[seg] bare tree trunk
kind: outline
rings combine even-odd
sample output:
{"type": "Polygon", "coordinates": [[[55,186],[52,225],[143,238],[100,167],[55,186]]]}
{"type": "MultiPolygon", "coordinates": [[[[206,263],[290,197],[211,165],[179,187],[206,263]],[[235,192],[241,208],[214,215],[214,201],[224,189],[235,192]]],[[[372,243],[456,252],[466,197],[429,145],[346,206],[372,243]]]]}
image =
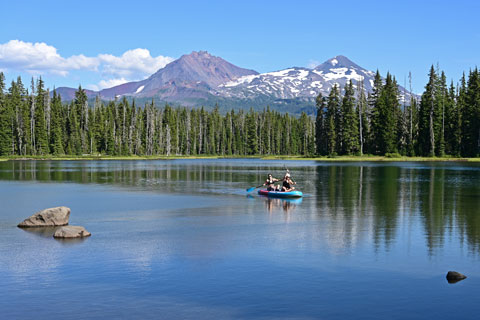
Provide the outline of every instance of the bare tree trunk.
{"type": "Polygon", "coordinates": [[[170,155],[171,147],[171,138],[169,125],[167,123],[166,128],[166,155],[168,156],[170,155]]]}
{"type": "Polygon", "coordinates": [[[359,126],[360,149],[360,155],[363,155],[363,121],[362,117],[363,113],[363,104],[364,86],[363,82],[364,80],[362,76],[359,84],[358,87],[358,93],[359,95],[358,100],[358,104],[359,126]]]}
{"type": "Polygon", "coordinates": [[[413,144],[413,108],[412,89],[412,83],[411,72],[409,72],[409,87],[411,99],[410,100],[410,126],[409,130],[410,138],[410,143],[413,144]]]}
{"type": "Polygon", "coordinates": [[[31,145],[33,149],[31,153],[36,154],[35,139],[35,116],[34,118],[35,112],[35,88],[33,78],[32,79],[31,88],[32,90],[31,95],[31,99],[30,120],[31,141],[31,145]]]}
{"type": "Polygon", "coordinates": [[[23,123],[23,118],[21,115],[20,106],[17,105],[15,108],[16,112],[16,117],[17,129],[16,127],[17,133],[18,141],[17,141],[19,153],[22,154],[23,154],[23,127],[24,121],[23,123]]]}
{"type": "Polygon", "coordinates": [[[128,138],[128,148],[129,154],[130,154],[134,153],[133,146],[134,145],[133,138],[134,127],[136,123],[136,119],[137,115],[135,108],[135,106],[134,105],[132,109],[133,115],[131,118],[131,122],[129,127],[128,138]]]}
{"type": "Polygon", "coordinates": [[[198,146],[199,144],[198,150],[198,154],[200,154],[202,153],[203,141],[203,125],[202,117],[200,117],[199,130],[199,139],[198,146]]]}
{"type": "Polygon", "coordinates": [[[445,93],[443,87],[442,90],[442,140],[443,144],[442,149],[444,154],[445,148],[445,108],[444,104],[445,100],[445,93]]]}
{"type": "Polygon", "coordinates": [[[49,89],[47,89],[45,97],[45,118],[47,130],[47,136],[50,142],[51,121],[51,100],[50,96],[49,89]]]}
{"type": "Polygon", "coordinates": [[[87,136],[89,128],[88,127],[88,101],[85,101],[83,108],[84,116],[84,128],[82,133],[84,137],[82,143],[83,152],[86,152],[87,150],[87,136]]]}
{"type": "Polygon", "coordinates": [[[188,155],[190,154],[190,143],[191,145],[190,136],[190,127],[191,125],[190,112],[187,112],[186,117],[186,151],[185,151],[187,156],[188,155]]]}
{"type": "Polygon", "coordinates": [[[125,102],[124,100],[123,107],[123,112],[122,129],[122,146],[124,146],[126,142],[126,111],[125,102]]]}
{"type": "Polygon", "coordinates": [[[431,156],[435,156],[435,139],[434,135],[433,118],[434,105],[433,98],[433,94],[432,97],[432,103],[430,111],[429,125],[430,127],[430,145],[431,143],[430,150],[430,154],[431,156]]]}

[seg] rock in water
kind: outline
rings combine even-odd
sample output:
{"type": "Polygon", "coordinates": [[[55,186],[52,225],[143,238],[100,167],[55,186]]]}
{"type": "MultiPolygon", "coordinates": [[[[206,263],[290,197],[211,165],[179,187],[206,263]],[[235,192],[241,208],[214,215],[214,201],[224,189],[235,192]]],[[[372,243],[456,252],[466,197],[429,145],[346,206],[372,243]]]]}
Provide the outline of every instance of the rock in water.
{"type": "Polygon", "coordinates": [[[448,282],[451,283],[455,283],[459,281],[463,280],[467,278],[466,276],[458,272],[454,271],[448,271],[447,275],[446,276],[448,282]]]}
{"type": "Polygon", "coordinates": [[[64,206],[60,206],[62,207],[49,208],[38,212],[26,219],[17,226],[21,228],[35,227],[58,226],[63,226],[68,224],[70,212],[70,208],[64,206]]]}
{"type": "Polygon", "coordinates": [[[81,238],[91,236],[91,232],[90,234],[84,227],[80,226],[65,226],[56,230],[53,236],[55,238],[81,238]]]}

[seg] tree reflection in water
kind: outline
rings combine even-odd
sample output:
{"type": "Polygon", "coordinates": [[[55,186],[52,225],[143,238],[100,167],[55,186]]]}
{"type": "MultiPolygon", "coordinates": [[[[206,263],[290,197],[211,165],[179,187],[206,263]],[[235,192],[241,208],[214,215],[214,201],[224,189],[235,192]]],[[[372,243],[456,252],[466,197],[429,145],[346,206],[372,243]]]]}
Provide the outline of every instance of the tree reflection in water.
{"type": "MultiPolygon", "coordinates": [[[[476,254],[480,252],[480,183],[480,164],[472,163],[425,162],[419,163],[379,163],[369,162],[347,163],[332,163],[308,161],[290,163],[289,167],[302,190],[311,196],[299,206],[300,201],[264,198],[265,207],[270,214],[282,210],[287,216],[297,209],[322,217],[322,224],[329,239],[341,240],[343,247],[352,247],[357,243],[371,239],[375,247],[384,247],[387,251],[396,240],[410,232],[412,226],[420,226],[426,246],[431,255],[436,248],[441,248],[453,238],[476,254]]],[[[284,171],[284,163],[280,161],[242,160],[223,159],[219,160],[120,161],[12,161],[0,162],[0,180],[49,182],[62,183],[66,182],[106,184],[129,189],[145,190],[162,193],[244,195],[246,187],[258,185],[265,177],[266,172],[279,173],[284,171]]]]}

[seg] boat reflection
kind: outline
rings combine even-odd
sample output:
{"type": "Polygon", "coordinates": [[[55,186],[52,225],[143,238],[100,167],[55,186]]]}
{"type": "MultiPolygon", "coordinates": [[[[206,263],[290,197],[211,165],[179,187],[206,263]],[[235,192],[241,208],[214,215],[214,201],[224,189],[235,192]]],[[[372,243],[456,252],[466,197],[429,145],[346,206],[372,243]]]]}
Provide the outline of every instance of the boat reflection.
{"type": "Polygon", "coordinates": [[[271,213],[276,210],[282,209],[285,213],[288,213],[295,209],[297,205],[300,205],[302,201],[302,198],[289,199],[273,198],[264,196],[260,196],[264,201],[268,212],[271,213]]]}

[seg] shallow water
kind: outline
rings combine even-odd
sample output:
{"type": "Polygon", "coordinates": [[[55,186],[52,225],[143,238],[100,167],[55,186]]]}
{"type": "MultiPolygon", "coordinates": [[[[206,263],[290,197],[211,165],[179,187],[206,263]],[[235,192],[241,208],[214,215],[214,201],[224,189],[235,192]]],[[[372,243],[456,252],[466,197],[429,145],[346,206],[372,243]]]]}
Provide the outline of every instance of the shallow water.
{"type": "Polygon", "coordinates": [[[346,319],[472,319],[477,317],[480,307],[477,301],[480,293],[480,165],[461,163],[330,163],[307,161],[293,162],[228,159],[220,160],[126,161],[0,161],[0,318],[10,319],[149,318],[176,319],[346,319]],[[72,211],[69,224],[85,226],[93,236],[79,241],[57,241],[52,238],[53,230],[25,230],[15,227],[19,222],[40,209],[66,204],[72,211]],[[253,193],[248,197],[244,189],[260,184],[268,172],[281,177],[285,163],[306,197],[293,201],[262,198],[253,193]],[[449,285],[444,276],[451,269],[467,274],[468,279],[449,285]]]}

